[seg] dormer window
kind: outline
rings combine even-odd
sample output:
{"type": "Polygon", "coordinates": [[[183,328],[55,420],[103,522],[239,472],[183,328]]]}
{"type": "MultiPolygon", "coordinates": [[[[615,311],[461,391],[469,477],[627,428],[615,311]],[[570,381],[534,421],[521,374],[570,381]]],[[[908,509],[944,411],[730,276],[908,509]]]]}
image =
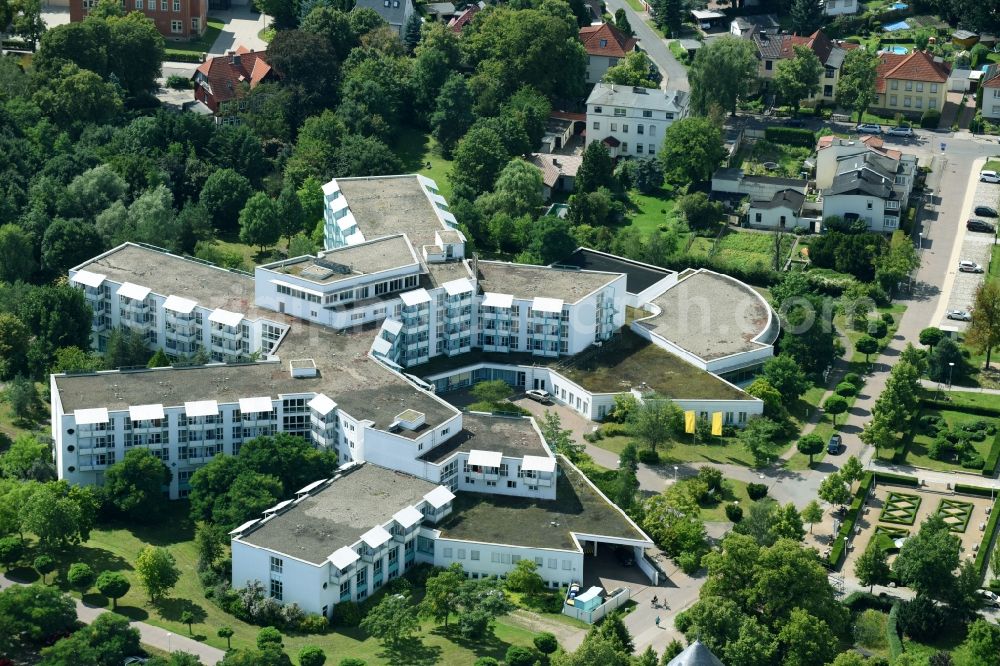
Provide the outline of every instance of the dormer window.
{"type": "Polygon", "coordinates": [[[600,48],[606,48],[608,44],[608,41],[605,39],[601,39],[599,43],[600,44],[600,48]]]}

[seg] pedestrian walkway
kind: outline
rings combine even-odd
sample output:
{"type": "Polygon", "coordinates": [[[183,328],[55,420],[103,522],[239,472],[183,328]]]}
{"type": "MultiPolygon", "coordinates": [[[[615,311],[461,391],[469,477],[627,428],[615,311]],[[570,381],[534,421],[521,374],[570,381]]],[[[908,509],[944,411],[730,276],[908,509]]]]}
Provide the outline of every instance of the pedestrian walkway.
{"type": "MultiPolygon", "coordinates": [[[[225,655],[224,651],[207,645],[182,635],[178,635],[161,628],[153,626],[143,622],[130,621],[130,625],[139,631],[141,643],[147,646],[166,652],[173,652],[182,651],[197,656],[205,666],[213,666],[221,661],[225,655]]],[[[85,624],[92,624],[98,616],[109,611],[105,608],[89,606],[78,599],[74,599],[76,606],[78,619],[85,624]]],[[[0,577],[0,589],[5,589],[14,585],[24,584],[11,579],[3,573],[0,577]]]]}
{"type": "Polygon", "coordinates": [[[924,388],[935,391],[942,391],[946,393],[951,392],[966,392],[979,393],[991,395],[1000,395],[1000,389],[993,389],[978,387],[970,387],[953,385],[950,389],[944,387],[941,382],[937,382],[927,379],[921,379],[920,382],[924,388]]]}

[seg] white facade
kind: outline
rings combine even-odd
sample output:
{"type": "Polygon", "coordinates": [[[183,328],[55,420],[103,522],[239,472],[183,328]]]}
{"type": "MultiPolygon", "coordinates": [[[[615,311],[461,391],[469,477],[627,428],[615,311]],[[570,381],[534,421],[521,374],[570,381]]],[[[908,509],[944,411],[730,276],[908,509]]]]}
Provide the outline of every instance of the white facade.
{"type": "Polygon", "coordinates": [[[672,123],[688,116],[688,93],[672,90],[662,91],[658,89],[635,88],[610,84],[597,83],[587,101],[587,122],[586,145],[596,141],[605,141],[613,157],[645,157],[654,156],[662,143],[665,131],[672,123]]]}
{"type": "Polygon", "coordinates": [[[983,88],[982,116],[990,120],[1000,120],[1000,77],[993,80],[983,88]]]}
{"type": "Polygon", "coordinates": [[[869,230],[874,232],[891,233],[899,229],[900,211],[900,202],[896,200],[887,200],[877,196],[861,194],[842,194],[823,196],[823,219],[835,216],[845,218],[850,215],[856,215],[867,223],[869,230]]]}
{"type": "Polygon", "coordinates": [[[824,13],[828,16],[833,16],[858,13],[858,0],[825,0],[823,5],[824,13]]]}

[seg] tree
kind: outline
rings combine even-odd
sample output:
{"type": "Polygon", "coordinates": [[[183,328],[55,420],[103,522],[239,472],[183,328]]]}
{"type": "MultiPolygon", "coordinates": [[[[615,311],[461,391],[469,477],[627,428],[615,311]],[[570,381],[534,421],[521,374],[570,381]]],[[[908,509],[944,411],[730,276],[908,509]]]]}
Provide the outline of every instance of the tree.
{"type": "Polygon", "coordinates": [[[549,655],[555,652],[558,648],[558,642],[554,634],[547,632],[542,632],[533,638],[533,643],[536,649],[544,655],[549,655]]]}
{"type": "Polygon", "coordinates": [[[195,616],[193,612],[189,610],[184,610],[181,614],[179,620],[183,624],[187,624],[189,629],[189,635],[193,635],[193,630],[192,625],[195,620],[195,616]]]}
{"type": "Polygon", "coordinates": [[[737,438],[741,444],[753,457],[755,466],[762,467],[770,461],[775,438],[779,430],[779,425],[774,421],[766,417],[756,416],[749,419],[745,427],[738,433],[737,438]]]}
{"type": "Polygon", "coordinates": [[[255,8],[262,13],[272,17],[274,27],[280,30],[295,28],[298,24],[297,4],[291,0],[254,0],[255,8]]]}
{"type": "Polygon", "coordinates": [[[23,228],[15,224],[8,224],[0,227],[0,281],[12,283],[19,280],[27,281],[37,268],[32,238],[23,228]]]}
{"type": "Polygon", "coordinates": [[[498,175],[510,158],[500,134],[490,125],[476,121],[458,143],[454,155],[454,161],[449,177],[457,189],[467,192],[473,197],[483,192],[491,190],[498,175]]]}
{"type": "Polygon", "coordinates": [[[894,293],[899,283],[908,278],[913,271],[921,265],[920,256],[914,246],[910,235],[902,231],[897,231],[892,234],[887,248],[876,260],[876,280],[885,291],[890,294],[894,293]]]}
{"type": "Polygon", "coordinates": [[[786,403],[792,403],[809,388],[809,381],[799,365],[789,354],[780,354],[765,361],[762,371],[762,376],[779,392],[786,403]]]}
{"type": "Polygon", "coordinates": [[[89,531],[93,524],[97,504],[93,489],[87,488],[74,488],[64,481],[41,484],[35,488],[21,506],[20,516],[23,529],[38,536],[41,547],[46,551],[65,548],[89,537],[89,531]]]}
{"type": "Polygon", "coordinates": [[[792,27],[795,32],[801,35],[811,35],[817,28],[821,27],[823,20],[823,6],[819,0],[793,0],[791,6],[791,15],[792,27]]]}
{"type": "Polygon", "coordinates": [[[70,567],[67,573],[67,580],[73,587],[83,591],[89,589],[96,579],[96,575],[89,565],[82,563],[73,563],[70,567]]]}
{"type": "Polygon", "coordinates": [[[0,564],[3,564],[8,570],[20,562],[25,552],[25,547],[22,541],[19,537],[11,535],[11,536],[0,537],[0,564]]]}
{"type": "Polygon", "coordinates": [[[435,108],[429,119],[433,137],[438,142],[443,158],[451,159],[455,147],[472,125],[474,120],[473,107],[473,98],[466,79],[460,74],[455,73],[448,77],[441,88],[435,102],[435,108]]]}
{"type": "Polygon", "coordinates": [[[654,9],[654,19],[658,26],[666,30],[670,37],[676,37],[681,32],[684,9],[684,4],[682,0],[654,0],[650,3],[654,9]]]}
{"type": "Polygon", "coordinates": [[[852,455],[842,465],[839,473],[842,477],[849,485],[856,481],[861,480],[864,472],[863,465],[857,457],[852,455]]]}
{"type": "Polygon", "coordinates": [[[457,610],[459,588],[466,580],[460,563],[453,563],[450,567],[431,576],[427,579],[425,595],[420,609],[422,613],[433,618],[435,622],[442,623],[447,627],[450,615],[457,610]]]}
{"type": "Polygon", "coordinates": [[[663,399],[648,399],[639,405],[629,416],[628,425],[631,434],[647,445],[650,450],[656,451],[658,446],[668,441],[672,434],[677,434],[681,416],[681,410],[671,401],[663,399]]]}
{"type": "Polygon", "coordinates": [[[738,100],[746,96],[756,84],[758,64],[756,50],[753,42],[733,36],[727,36],[714,40],[698,50],[688,72],[691,89],[691,109],[693,113],[703,116],[714,110],[735,113],[738,100]]]}
{"type": "Polygon", "coordinates": [[[99,592],[112,600],[112,610],[117,609],[117,600],[127,594],[131,587],[128,579],[118,572],[104,571],[97,577],[96,586],[99,592]]]}
{"type": "Polygon", "coordinates": [[[916,535],[906,539],[893,565],[893,569],[902,583],[914,589],[919,593],[941,599],[946,597],[952,590],[955,580],[952,572],[958,567],[960,542],[949,530],[947,525],[939,515],[933,515],[922,523],[916,535]]]}
{"type": "Polygon", "coordinates": [[[32,479],[40,481],[50,480],[55,477],[52,473],[52,458],[51,447],[47,444],[38,441],[33,435],[23,433],[17,436],[6,452],[0,455],[0,473],[9,478],[22,479],[32,479]]]}
{"type": "Polygon", "coordinates": [[[24,352],[28,348],[30,340],[30,332],[28,328],[18,317],[10,313],[0,313],[0,380],[8,380],[16,376],[24,374],[28,368],[27,359],[24,352]]]}
{"type": "Polygon", "coordinates": [[[690,228],[697,230],[716,230],[726,217],[720,202],[710,200],[705,192],[693,192],[683,195],[678,201],[678,208],[690,228]]]}
{"type": "Polygon", "coordinates": [[[628,442],[619,455],[619,460],[615,486],[614,502],[620,507],[627,510],[632,506],[635,500],[635,496],[639,489],[639,482],[637,478],[638,464],[638,453],[637,448],[633,442],[628,442]]]}
{"type": "Polygon", "coordinates": [[[556,452],[566,456],[572,461],[577,461],[584,451],[585,446],[574,441],[572,430],[562,428],[561,420],[559,414],[550,410],[546,410],[540,422],[540,429],[544,439],[556,452]]]}
{"type": "Polygon", "coordinates": [[[40,403],[37,387],[33,381],[26,377],[20,375],[13,378],[8,384],[4,396],[16,418],[23,422],[31,421],[40,403]]]}
{"type": "Polygon", "coordinates": [[[506,583],[507,588],[514,592],[519,592],[531,596],[535,596],[541,593],[545,588],[545,584],[542,578],[537,572],[537,564],[532,560],[522,559],[515,566],[513,570],[508,573],[506,583]]]}
{"type": "Polygon", "coordinates": [[[846,505],[850,500],[851,495],[849,486],[839,472],[835,472],[824,478],[819,487],[818,494],[819,498],[833,505],[846,505]]]}
{"type": "Polygon", "coordinates": [[[128,619],[112,613],[107,612],[99,615],[93,623],[78,630],[70,636],[59,641],[53,646],[42,651],[43,658],[40,663],[46,666],[102,666],[106,664],[122,664],[127,657],[140,652],[139,631],[131,626],[128,619]]]}
{"type": "Polygon", "coordinates": [[[972,309],[972,320],[966,332],[966,342],[979,352],[986,355],[985,367],[989,370],[992,351],[1000,342],[1000,285],[991,280],[985,280],[977,288],[972,309]]]}
{"type": "Polygon", "coordinates": [[[536,662],[539,656],[532,649],[522,646],[512,645],[506,650],[504,661],[505,666],[533,666],[536,662]]]}
{"type": "Polygon", "coordinates": [[[263,192],[257,192],[250,197],[239,214],[240,234],[240,240],[245,243],[259,246],[262,254],[266,246],[276,243],[280,234],[280,226],[277,203],[263,192]]]}
{"type": "Polygon", "coordinates": [[[635,186],[642,194],[650,194],[658,190],[663,185],[664,179],[664,175],[662,164],[654,157],[635,160],[636,167],[635,180],[635,186]]]}
{"type": "Polygon", "coordinates": [[[936,327],[927,327],[929,328],[922,329],[919,334],[919,343],[928,347],[929,348],[933,348],[946,334],[940,329],[936,327]]]}
{"type": "Polygon", "coordinates": [[[63,65],[34,95],[33,100],[43,112],[57,125],[66,126],[76,123],[97,124],[109,122],[122,111],[122,101],[113,85],[103,80],[97,73],[81,68],[74,64],[70,63],[63,65]]]}
{"type": "Polygon", "coordinates": [[[651,88],[657,87],[657,83],[652,77],[657,70],[655,66],[643,52],[637,51],[629,54],[616,65],[609,68],[602,77],[602,82],[620,85],[651,88]]]}
{"type": "Polygon", "coordinates": [[[256,644],[258,648],[263,650],[269,647],[275,647],[279,648],[283,647],[283,637],[281,632],[276,628],[272,626],[267,626],[260,630],[256,638],[256,644]]]}
{"type": "Polygon", "coordinates": [[[572,234],[569,222],[556,216],[544,216],[538,220],[531,230],[531,240],[527,252],[529,260],[520,263],[538,263],[547,264],[563,260],[575,251],[577,247],[576,241],[572,234]]]}
{"type": "Polygon", "coordinates": [[[135,448],[126,452],[124,458],[107,469],[103,489],[105,499],[115,510],[127,516],[133,521],[144,522],[157,520],[165,506],[163,487],[170,484],[172,475],[168,467],[147,449],[135,448]]]}
{"type": "Polygon", "coordinates": [[[811,535],[814,524],[821,521],[823,517],[823,511],[818,502],[811,500],[803,509],[801,513],[801,518],[804,522],[808,522],[810,526],[809,531],[811,535]]]}
{"type": "Polygon", "coordinates": [[[336,154],[334,173],[337,177],[348,177],[386,175],[400,172],[401,168],[398,158],[384,142],[375,137],[352,134],[347,134],[342,139],[336,154]]]}
{"type": "Polygon", "coordinates": [[[773,500],[767,499],[751,503],[748,511],[742,520],[737,523],[733,529],[737,533],[751,536],[756,542],[763,546],[772,546],[778,539],[785,538],[800,542],[805,533],[800,515],[791,503],[782,506],[773,500]]]}
{"type": "Polygon", "coordinates": [[[419,630],[419,623],[415,607],[410,603],[408,598],[402,595],[386,595],[372,608],[368,612],[361,623],[361,628],[387,645],[393,646],[410,637],[419,630]]]}
{"type": "MultiPolygon", "coordinates": [[[[778,94],[782,99],[791,105],[796,114],[802,100],[810,97],[818,91],[820,86],[820,77],[824,70],[823,64],[810,47],[802,45],[793,45],[794,56],[791,58],[779,60],[774,77],[774,84],[778,94]]],[[[795,0],[795,7],[804,4],[814,4],[818,6],[818,0],[795,0]]],[[[813,30],[804,31],[800,29],[800,34],[811,34],[813,30]]],[[[793,21],[795,20],[794,7],[793,9],[793,21]]]]}
{"type": "Polygon", "coordinates": [[[232,649],[231,646],[231,639],[235,632],[230,626],[224,626],[219,628],[217,632],[218,637],[226,639],[227,643],[227,652],[232,649]]]}
{"type": "Polygon", "coordinates": [[[875,585],[883,585],[888,583],[890,579],[890,569],[885,551],[878,545],[878,540],[873,538],[865,550],[858,558],[855,564],[854,572],[861,584],[870,586],[870,593],[875,585]]]}
{"type": "Polygon", "coordinates": [[[979,664],[983,666],[1000,666],[1000,627],[983,619],[977,619],[969,625],[966,637],[959,649],[958,654],[967,656],[969,664],[979,664]]]}
{"type": "Polygon", "coordinates": [[[93,225],[78,219],[69,220],[57,217],[45,231],[42,239],[41,248],[42,263],[52,273],[65,274],[67,270],[100,253],[103,249],[101,239],[93,225]]]}
{"type": "Polygon", "coordinates": [[[282,235],[290,242],[292,237],[304,230],[306,220],[300,200],[295,187],[290,183],[284,186],[276,202],[280,230],[282,235]]]}
{"type": "Polygon", "coordinates": [[[408,53],[413,53],[420,40],[422,21],[418,12],[414,12],[406,24],[404,28],[403,42],[406,48],[408,53]]]}
{"type": "Polygon", "coordinates": [[[40,574],[43,584],[45,583],[47,574],[55,570],[57,565],[56,561],[51,556],[44,554],[36,556],[33,562],[33,568],[40,574]]]}
{"type": "Polygon", "coordinates": [[[0,592],[0,626],[4,627],[0,635],[0,649],[10,653],[20,646],[40,646],[44,640],[52,636],[72,630],[77,620],[76,609],[72,598],[56,589],[42,585],[13,585],[0,592]]]}
{"type": "Polygon", "coordinates": [[[836,427],[837,416],[846,412],[848,408],[847,400],[841,396],[835,394],[828,397],[824,403],[823,406],[824,411],[832,416],[834,424],[836,427]]]}
{"type": "Polygon", "coordinates": [[[623,33],[628,36],[632,36],[634,34],[624,8],[618,8],[614,14],[614,21],[615,27],[619,29],[623,33]]]}
{"type": "Polygon", "coordinates": [[[842,107],[850,109],[858,113],[859,122],[867,108],[876,100],[875,84],[876,80],[876,72],[879,61],[878,55],[873,51],[869,51],[865,49],[852,49],[847,53],[842,66],[840,77],[837,87],[837,104],[842,107]]]}
{"type": "Polygon", "coordinates": [[[494,579],[464,581],[459,588],[457,598],[459,633],[466,639],[487,639],[493,636],[496,619],[511,612],[514,608],[504,590],[502,581],[494,579]]]}
{"type": "Polygon", "coordinates": [[[232,169],[224,168],[213,171],[205,181],[200,193],[199,200],[205,207],[212,219],[216,228],[221,230],[234,231],[238,229],[239,217],[240,213],[253,192],[250,180],[232,169]]]}
{"type": "Polygon", "coordinates": [[[778,639],[785,647],[785,656],[782,663],[786,666],[806,666],[826,663],[833,659],[837,646],[837,638],[826,623],[801,609],[793,609],[787,622],[778,633],[778,639]]]}
{"type": "Polygon", "coordinates": [[[497,213],[506,213],[512,217],[519,217],[527,215],[534,218],[543,204],[542,195],[543,182],[539,169],[523,160],[515,158],[509,161],[499,174],[493,192],[480,196],[475,203],[485,217],[491,217],[497,213]]]}
{"type": "Polygon", "coordinates": [[[928,360],[928,376],[933,381],[950,383],[956,379],[961,380],[966,374],[966,362],[957,344],[949,337],[945,337],[938,342],[930,353],[928,360]]]}
{"type": "MultiPolygon", "coordinates": [[[[688,117],[673,123],[666,130],[661,151],[658,156],[664,170],[667,180],[676,184],[708,181],[725,156],[725,151],[720,130],[709,119],[702,117],[688,117]]],[[[726,37],[712,44],[730,40],[726,37]]],[[[706,46],[699,54],[712,46],[706,46]]]]}
{"type": "Polygon", "coordinates": [[[822,438],[818,435],[811,433],[801,437],[797,443],[797,450],[804,455],[809,456],[809,465],[811,468],[813,461],[813,456],[822,452],[825,443],[822,438]]]}
{"type": "Polygon", "coordinates": [[[614,165],[607,149],[602,142],[594,141],[588,145],[584,151],[581,163],[576,176],[574,186],[576,193],[582,193],[591,192],[603,187],[610,189],[614,187],[614,180],[613,173],[614,165]]]}
{"type": "Polygon", "coordinates": [[[326,655],[322,648],[315,646],[306,645],[301,648],[298,655],[300,666],[323,666],[326,662],[326,655]]]}
{"type": "Polygon", "coordinates": [[[135,569],[141,585],[146,589],[151,603],[155,602],[175,585],[179,579],[180,573],[173,556],[167,549],[160,547],[146,546],[139,552],[135,564],[135,569]]]}
{"type": "Polygon", "coordinates": [[[855,349],[859,352],[865,354],[865,363],[868,364],[870,354],[878,352],[879,344],[878,340],[870,335],[866,334],[860,337],[855,344],[855,349]]]}

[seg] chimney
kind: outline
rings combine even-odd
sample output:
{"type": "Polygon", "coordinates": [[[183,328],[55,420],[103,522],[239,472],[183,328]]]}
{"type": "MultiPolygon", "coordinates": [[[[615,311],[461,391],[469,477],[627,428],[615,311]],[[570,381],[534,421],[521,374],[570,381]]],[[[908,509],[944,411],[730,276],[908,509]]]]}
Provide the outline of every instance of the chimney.
{"type": "Polygon", "coordinates": [[[240,55],[234,51],[230,51],[231,65],[240,65],[240,55]]]}

